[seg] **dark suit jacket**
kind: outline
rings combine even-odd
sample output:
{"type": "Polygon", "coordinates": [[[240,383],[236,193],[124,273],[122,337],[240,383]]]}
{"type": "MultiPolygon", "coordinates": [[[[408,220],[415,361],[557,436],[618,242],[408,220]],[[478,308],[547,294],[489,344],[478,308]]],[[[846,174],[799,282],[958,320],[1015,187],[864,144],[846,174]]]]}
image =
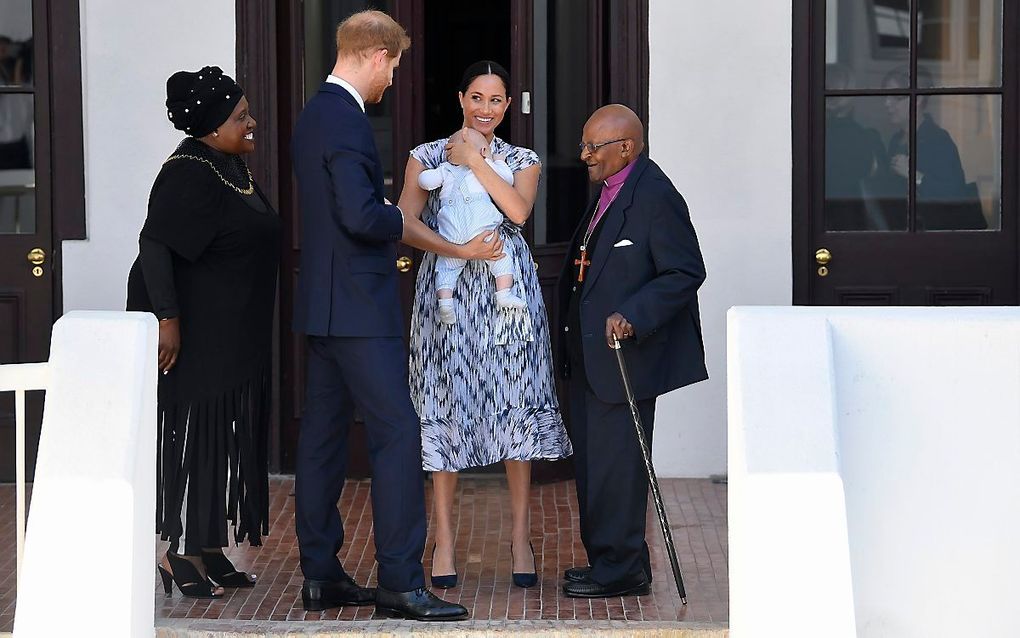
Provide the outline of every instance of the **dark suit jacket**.
{"type": "MultiPolygon", "coordinates": [[[[606,215],[583,285],[580,307],[581,338],[587,381],[600,400],[609,403],[627,402],[614,353],[605,342],[605,321],[613,312],[620,312],[635,328],[635,340],[624,341],[624,350],[636,399],[647,399],[707,378],[696,291],[705,279],[705,266],[685,201],[662,170],[646,156],[642,154],[606,215]],[[633,245],[613,247],[625,239],[633,245]]],[[[571,291],[576,282],[575,254],[568,254],[558,282],[561,337],[563,333],[571,291]]],[[[574,247],[597,202],[592,201],[570,245],[574,247]]],[[[569,370],[569,354],[561,349],[566,375],[582,372],[569,370]]],[[[559,339],[566,349],[567,338],[559,339]]]]}
{"type": "Polygon", "coordinates": [[[339,85],[324,83],[317,94],[309,101],[297,120],[292,141],[293,166],[297,178],[300,201],[301,247],[300,271],[294,306],[293,331],[318,336],[390,337],[402,335],[403,331],[396,267],[396,242],[402,237],[403,223],[399,208],[384,203],[383,173],[369,120],[350,93],[339,85]]]}

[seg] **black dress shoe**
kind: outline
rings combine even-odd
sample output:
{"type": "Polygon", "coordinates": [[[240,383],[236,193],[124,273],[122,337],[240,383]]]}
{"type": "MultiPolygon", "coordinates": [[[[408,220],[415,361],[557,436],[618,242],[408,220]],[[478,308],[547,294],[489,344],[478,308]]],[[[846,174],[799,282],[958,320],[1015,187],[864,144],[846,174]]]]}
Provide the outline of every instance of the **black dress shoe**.
{"type": "Polygon", "coordinates": [[[582,582],[589,579],[591,572],[591,566],[586,566],[584,567],[575,567],[566,569],[564,573],[564,579],[569,582],[582,582]]]}
{"type": "Polygon", "coordinates": [[[352,578],[348,577],[339,581],[329,581],[305,579],[302,589],[303,606],[306,611],[320,611],[331,608],[347,606],[361,606],[374,604],[376,597],[376,589],[359,587],[352,578]]]}
{"type": "Polygon", "coordinates": [[[647,595],[651,589],[646,577],[642,574],[638,577],[619,581],[606,585],[599,584],[589,578],[579,582],[568,582],[563,585],[563,592],[567,597],[584,598],[605,598],[623,596],[638,596],[647,595]]]}
{"type": "Polygon", "coordinates": [[[468,618],[468,612],[466,608],[460,605],[444,601],[433,594],[427,589],[423,587],[409,592],[394,592],[381,588],[377,589],[376,602],[376,609],[379,613],[396,618],[402,618],[421,621],[445,621],[460,620],[468,618]]]}

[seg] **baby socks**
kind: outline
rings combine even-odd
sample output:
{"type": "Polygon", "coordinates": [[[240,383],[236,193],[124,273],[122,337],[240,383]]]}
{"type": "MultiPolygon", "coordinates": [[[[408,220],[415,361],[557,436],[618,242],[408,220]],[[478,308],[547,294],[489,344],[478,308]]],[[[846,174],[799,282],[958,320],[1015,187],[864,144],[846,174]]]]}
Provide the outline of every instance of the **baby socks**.
{"type": "Polygon", "coordinates": [[[441,298],[438,300],[439,308],[439,318],[442,323],[447,324],[456,324],[456,315],[454,303],[454,299],[450,298],[441,298]]]}
{"type": "MultiPolygon", "coordinates": [[[[510,289],[497,290],[495,294],[496,305],[502,309],[524,309],[528,307],[525,301],[511,293],[510,289]]],[[[438,313],[440,322],[444,324],[451,325],[457,323],[455,304],[455,300],[451,298],[440,298],[438,301],[438,313]]]]}
{"type": "Polygon", "coordinates": [[[525,301],[511,293],[511,289],[507,288],[502,290],[496,290],[495,297],[497,306],[504,309],[523,309],[527,307],[527,305],[525,301]]]}

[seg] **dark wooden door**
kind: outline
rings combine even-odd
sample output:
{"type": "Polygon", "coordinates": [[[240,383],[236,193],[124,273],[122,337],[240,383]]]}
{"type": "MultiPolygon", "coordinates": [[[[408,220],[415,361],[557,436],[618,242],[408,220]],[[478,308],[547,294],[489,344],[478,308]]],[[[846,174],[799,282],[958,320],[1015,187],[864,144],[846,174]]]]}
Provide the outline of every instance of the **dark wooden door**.
{"type": "Polygon", "coordinates": [[[814,3],[804,0],[796,3],[795,33],[810,36],[794,42],[794,302],[821,305],[1009,305],[1018,304],[1017,211],[1018,144],[1017,99],[1018,71],[1016,37],[1002,37],[1017,32],[1017,3],[993,1],[879,0],[868,3],[814,3]]]}
{"type": "MultiPolygon", "coordinates": [[[[296,119],[307,100],[315,93],[332,69],[335,59],[335,28],[344,17],[370,6],[388,12],[407,28],[416,45],[420,45],[424,0],[406,0],[385,2],[306,0],[301,3],[279,0],[273,6],[263,5],[263,11],[254,13],[246,6],[238,10],[247,13],[247,29],[255,31],[260,23],[270,20],[276,25],[277,40],[271,48],[264,39],[252,37],[239,48],[239,56],[247,60],[276,59],[272,83],[253,73],[247,82],[274,104],[274,119],[277,129],[275,164],[266,173],[279,184],[279,209],[284,225],[279,304],[280,347],[278,355],[280,375],[280,425],[277,445],[280,471],[293,472],[304,399],[305,338],[291,331],[293,300],[299,274],[301,225],[296,188],[290,160],[290,137],[296,119]],[[275,90],[264,90],[265,84],[275,84],[275,90]]],[[[409,151],[421,138],[422,96],[412,80],[421,64],[414,47],[402,57],[391,88],[381,104],[367,106],[384,169],[387,197],[395,202],[402,186],[403,164],[409,151]]],[[[364,427],[359,414],[352,425],[348,475],[352,478],[367,477],[370,472],[364,427]]],[[[410,249],[401,245],[394,268],[400,272],[401,296],[405,311],[405,326],[410,323],[410,302],[413,298],[416,257],[410,249]]]]}
{"type": "MultiPolygon", "coordinates": [[[[552,0],[520,0],[513,4],[516,25],[531,25],[520,33],[513,47],[511,76],[515,85],[512,130],[520,136],[514,142],[534,149],[543,161],[543,174],[533,215],[525,228],[534,256],[551,325],[556,328],[561,310],[555,290],[573,232],[595,191],[588,182],[586,168],[580,160],[577,147],[585,121],[596,108],[609,103],[625,103],[647,123],[648,38],[647,0],[602,0],[595,2],[569,3],[552,0]]],[[[537,481],[562,479],[571,476],[570,461],[536,462],[533,473],[537,481]]],[[[569,432],[570,416],[565,384],[557,377],[561,409],[569,432]]],[[[560,332],[554,329],[550,332],[554,354],[559,353],[560,332]]]]}
{"type": "MultiPolygon", "coordinates": [[[[0,364],[48,360],[49,341],[53,317],[54,290],[50,144],[49,76],[46,71],[48,29],[46,2],[17,0],[5,7],[4,37],[0,39],[0,364]]],[[[15,422],[13,393],[2,393],[0,397],[0,482],[14,479],[15,422]]],[[[26,422],[28,467],[30,474],[34,466],[43,401],[41,391],[28,394],[26,422]]]]}

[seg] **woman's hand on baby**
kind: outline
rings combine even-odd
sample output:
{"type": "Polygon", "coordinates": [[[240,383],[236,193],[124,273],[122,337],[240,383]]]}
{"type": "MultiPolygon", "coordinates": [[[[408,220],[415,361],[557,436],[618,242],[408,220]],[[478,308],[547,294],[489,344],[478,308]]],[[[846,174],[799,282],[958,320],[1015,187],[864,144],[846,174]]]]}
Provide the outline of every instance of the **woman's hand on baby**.
{"type": "Polygon", "coordinates": [[[504,257],[503,248],[503,242],[496,231],[485,231],[461,246],[461,253],[460,258],[467,260],[496,260],[504,257]]]}
{"type": "Polygon", "coordinates": [[[483,151],[484,147],[481,147],[476,144],[469,141],[469,133],[467,129],[462,129],[457,133],[450,137],[445,147],[446,155],[446,159],[450,164],[471,166],[473,161],[480,161],[484,160],[483,151]]]}

